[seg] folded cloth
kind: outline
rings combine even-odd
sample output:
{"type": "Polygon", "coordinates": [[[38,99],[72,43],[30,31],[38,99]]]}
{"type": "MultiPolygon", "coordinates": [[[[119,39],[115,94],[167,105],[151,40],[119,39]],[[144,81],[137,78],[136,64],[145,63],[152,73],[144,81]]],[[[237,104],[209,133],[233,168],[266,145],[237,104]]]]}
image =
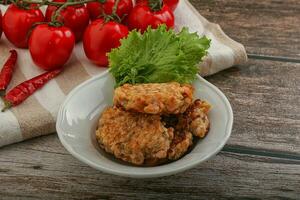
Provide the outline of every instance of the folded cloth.
{"type": "MultiPolygon", "coordinates": [[[[76,45],[72,56],[67,64],[63,73],[48,83],[45,87],[34,94],[20,105],[0,114],[0,147],[6,145],[26,140],[35,137],[55,133],[55,123],[57,114],[60,106],[66,96],[74,87],[93,76],[103,72],[105,68],[96,67],[87,60],[84,54],[81,43],[76,45]]],[[[200,74],[204,76],[210,75],[235,65],[243,63],[247,60],[245,49],[242,45],[234,41],[227,36],[225,34],[217,24],[211,23],[201,16],[187,0],[181,0],[179,5],[175,12],[176,22],[175,28],[178,32],[184,26],[188,26],[191,32],[198,32],[199,35],[205,35],[213,41],[208,55],[203,62],[198,65],[201,69],[200,74]]],[[[20,83],[44,72],[35,66],[31,58],[28,50],[21,49],[17,49],[19,57],[15,72],[11,83],[8,90],[20,83]]],[[[4,63],[9,55],[9,50],[15,48],[6,39],[3,35],[0,41],[0,63],[4,63]]],[[[0,100],[0,107],[4,106],[2,100],[0,100]]],[[[1,6],[3,14],[6,8],[1,6]]]]}

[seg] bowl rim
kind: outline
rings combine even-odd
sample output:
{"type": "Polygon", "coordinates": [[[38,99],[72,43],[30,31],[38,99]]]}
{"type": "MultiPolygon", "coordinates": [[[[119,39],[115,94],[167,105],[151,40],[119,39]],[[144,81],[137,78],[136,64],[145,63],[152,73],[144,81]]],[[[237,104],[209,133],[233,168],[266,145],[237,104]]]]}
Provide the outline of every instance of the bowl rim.
{"type": "Polygon", "coordinates": [[[83,156],[75,151],[62,136],[66,134],[61,127],[61,123],[64,109],[72,97],[82,88],[86,85],[96,80],[109,74],[109,69],[85,81],[76,87],[69,93],[64,101],[60,107],[57,117],[56,128],[57,134],[62,144],[67,150],[70,154],[82,162],[88,165],[93,168],[101,171],[107,173],[120,176],[134,178],[152,178],[157,177],[168,176],[174,174],[179,173],[192,168],[201,163],[216,155],[225,145],[230,137],[232,129],[233,123],[233,113],[232,108],[226,96],[215,86],[207,81],[199,75],[197,75],[197,79],[206,83],[208,87],[210,87],[217,95],[221,97],[221,99],[225,105],[227,112],[228,117],[228,121],[226,125],[225,136],[217,148],[212,151],[212,152],[201,159],[192,161],[183,165],[183,166],[175,168],[171,168],[167,171],[163,170],[158,172],[148,173],[142,173],[134,171],[128,172],[120,170],[115,170],[98,165],[83,156]]]}

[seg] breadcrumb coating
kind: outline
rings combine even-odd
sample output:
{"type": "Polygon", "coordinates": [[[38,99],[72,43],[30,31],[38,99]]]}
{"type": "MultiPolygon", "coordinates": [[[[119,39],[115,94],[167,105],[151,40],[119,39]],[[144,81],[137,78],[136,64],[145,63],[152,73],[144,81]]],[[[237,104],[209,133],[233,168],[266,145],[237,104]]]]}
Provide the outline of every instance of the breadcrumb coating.
{"type": "Polygon", "coordinates": [[[134,85],[126,84],[116,89],[114,99],[114,107],[107,108],[101,115],[98,128],[96,132],[96,137],[99,144],[105,151],[114,155],[115,157],[136,165],[153,166],[165,163],[164,162],[177,160],[183,156],[193,144],[193,136],[203,138],[207,135],[210,125],[208,114],[211,108],[210,104],[204,101],[198,99],[193,102],[193,87],[190,85],[183,85],[175,83],[149,84],[144,84],[134,85]]]}
{"type": "Polygon", "coordinates": [[[206,101],[202,101],[198,99],[194,101],[194,102],[187,110],[184,114],[179,116],[179,121],[177,126],[176,129],[184,130],[188,130],[189,131],[195,136],[202,138],[206,136],[209,130],[210,126],[210,122],[208,118],[208,113],[211,108],[210,103],[209,105],[206,101]]]}
{"type": "Polygon", "coordinates": [[[182,132],[175,132],[173,142],[172,140],[171,146],[168,152],[168,159],[171,160],[176,160],[182,157],[188,150],[191,145],[192,147],[193,141],[193,136],[190,132],[186,131],[182,132]]]}
{"type": "Polygon", "coordinates": [[[177,114],[184,113],[188,107],[192,104],[193,100],[193,86],[186,84],[184,85],[174,82],[170,83],[160,83],[142,84],[134,85],[126,84],[120,87],[115,90],[114,101],[114,105],[128,111],[132,111],[141,113],[154,114],[177,114]]]}
{"type": "Polygon", "coordinates": [[[106,151],[125,161],[138,165],[141,165],[148,160],[157,160],[167,158],[170,147],[173,137],[173,128],[166,129],[164,126],[159,115],[151,115],[129,112],[121,110],[115,107],[113,108],[110,107],[103,112],[99,122],[99,126],[96,132],[96,137],[101,147],[106,151]]]}

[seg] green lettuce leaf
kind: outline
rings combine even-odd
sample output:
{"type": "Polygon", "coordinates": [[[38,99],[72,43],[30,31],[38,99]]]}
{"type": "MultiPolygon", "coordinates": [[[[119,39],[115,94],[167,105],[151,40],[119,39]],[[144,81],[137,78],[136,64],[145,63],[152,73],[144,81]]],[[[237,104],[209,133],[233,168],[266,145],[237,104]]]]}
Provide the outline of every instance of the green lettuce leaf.
{"type": "Polygon", "coordinates": [[[126,83],[136,84],[139,83],[161,83],[175,81],[181,83],[191,83],[196,77],[198,70],[198,64],[207,53],[211,41],[206,37],[200,37],[195,33],[189,33],[188,28],[183,28],[181,32],[177,34],[172,30],[167,30],[166,26],[164,24],[156,29],[147,28],[149,29],[143,34],[135,30],[132,30],[126,39],[121,40],[121,47],[114,49],[108,54],[110,71],[116,79],[117,87],[126,83]]]}

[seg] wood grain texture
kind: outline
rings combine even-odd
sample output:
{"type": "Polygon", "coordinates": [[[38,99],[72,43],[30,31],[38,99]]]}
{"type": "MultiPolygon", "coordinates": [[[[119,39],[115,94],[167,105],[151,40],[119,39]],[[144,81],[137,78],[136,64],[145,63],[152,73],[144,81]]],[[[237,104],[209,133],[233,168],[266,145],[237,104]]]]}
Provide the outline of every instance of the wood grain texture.
{"type": "Polygon", "coordinates": [[[228,98],[233,108],[234,116],[234,123],[232,135],[228,144],[264,149],[291,152],[297,153],[300,156],[300,73],[300,64],[281,62],[257,60],[250,60],[246,65],[231,68],[208,78],[208,81],[214,84],[222,90],[228,98]]]}
{"type": "Polygon", "coordinates": [[[235,199],[257,197],[255,198],[290,199],[297,199],[300,194],[300,161],[285,159],[285,160],[266,157],[235,154],[237,153],[222,152],[213,159],[191,170],[174,176],[156,179],[137,180],[108,175],[95,170],[81,163],[66,152],[59,142],[55,134],[41,138],[32,140],[12,146],[2,148],[0,152],[0,178],[1,182],[6,184],[0,184],[0,198],[9,199],[23,198],[34,199],[149,199],[213,199],[217,198],[228,199],[235,199]]]}
{"type": "Polygon", "coordinates": [[[245,45],[248,53],[256,54],[291,57],[300,60],[300,4],[299,0],[262,0],[264,1],[252,0],[245,1],[237,0],[189,0],[197,9],[204,16],[209,20],[220,25],[225,32],[233,39],[240,42],[245,45]]]}

